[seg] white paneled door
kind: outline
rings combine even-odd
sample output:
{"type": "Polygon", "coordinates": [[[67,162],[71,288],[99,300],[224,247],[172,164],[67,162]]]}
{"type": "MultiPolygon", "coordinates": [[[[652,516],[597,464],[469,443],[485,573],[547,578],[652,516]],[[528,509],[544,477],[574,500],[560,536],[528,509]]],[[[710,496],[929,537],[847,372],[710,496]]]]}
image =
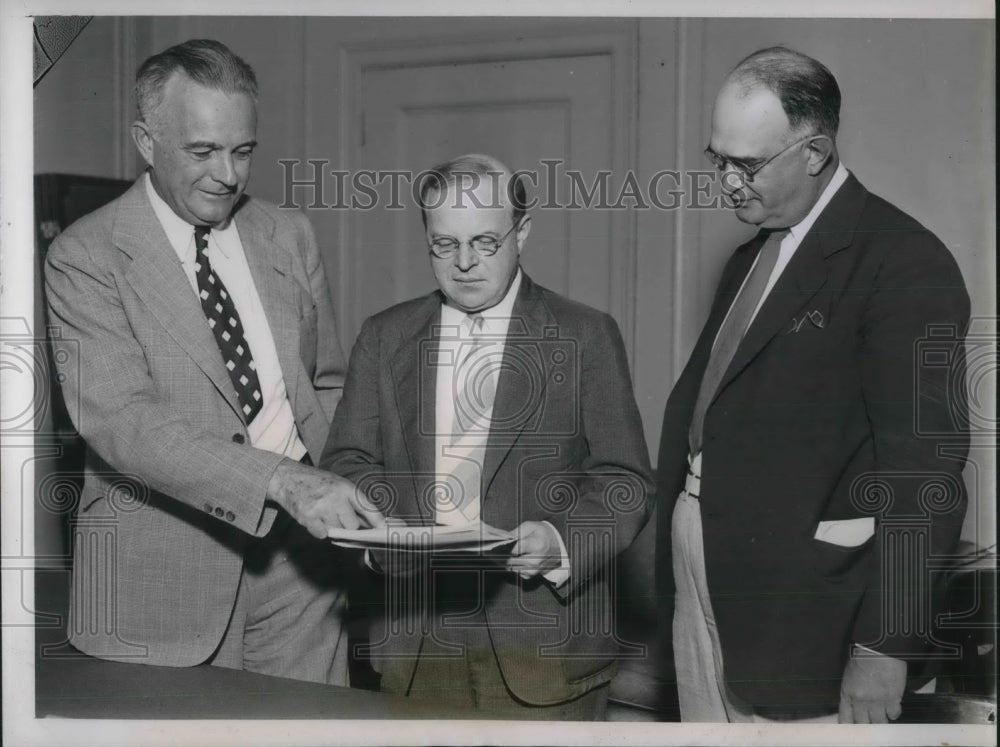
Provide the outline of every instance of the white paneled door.
{"type": "Polygon", "coordinates": [[[493,154],[514,169],[530,172],[528,191],[539,203],[532,211],[532,230],[523,255],[523,266],[532,277],[549,288],[614,314],[624,329],[632,326],[632,247],[630,211],[595,207],[615,200],[630,147],[631,115],[629,36],[563,36],[547,44],[539,38],[470,49],[468,44],[401,46],[349,54],[350,116],[344,121],[353,183],[351,191],[358,205],[347,212],[343,261],[348,297],[340,309],[351,338],[365,317],[395,303],[434,289],[420,215],[413,194],[413,175],[464,152],[493,154]]]}

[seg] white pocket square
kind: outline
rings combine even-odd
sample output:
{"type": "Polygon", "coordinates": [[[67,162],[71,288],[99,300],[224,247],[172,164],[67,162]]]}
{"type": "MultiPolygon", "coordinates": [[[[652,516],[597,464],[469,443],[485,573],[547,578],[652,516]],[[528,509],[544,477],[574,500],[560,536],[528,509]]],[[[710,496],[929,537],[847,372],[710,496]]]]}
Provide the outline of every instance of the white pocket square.
{"type": "Polygon", "coordinates": [[[856,547],[862,545],[874,535],[875,525],[874,516],[853,519],[826,521],[820,521],[813,537],[817,540],[844,547],[856,547]]]}

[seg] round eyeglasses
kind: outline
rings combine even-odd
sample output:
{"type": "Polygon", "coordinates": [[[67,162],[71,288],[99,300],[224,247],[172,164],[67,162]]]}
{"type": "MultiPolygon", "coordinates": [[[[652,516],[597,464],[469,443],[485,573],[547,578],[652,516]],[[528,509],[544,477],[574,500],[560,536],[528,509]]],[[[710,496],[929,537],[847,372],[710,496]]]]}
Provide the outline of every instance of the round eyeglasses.
{"type": "MultiPolygon", "coordinates": [[[[521,221],[516,221],[506,233],[499,237],[489,234],[477,235],[468,240],[469,248],[479,255],[485,257],[494,255],[504,243],[508,237],[518,226],[521,221]]],[[[430,253],[438,259],[451,259],[458,253],[463,242],[453,237],[442,236],[436,238],[428,244],[430,253]]]]}
{"type": "Polygon", "coordinates": [[[750,164],[740,159],[735,159],[715,152],[709,146],[704,152],[706,156],[720,172],[736,171],[743,183],[752,183],[756,175],[768,165],[798,145],[814,139],[828,137],[824,135],[812,134],[796,140],[775,154],[754,164],[750,164]]]}

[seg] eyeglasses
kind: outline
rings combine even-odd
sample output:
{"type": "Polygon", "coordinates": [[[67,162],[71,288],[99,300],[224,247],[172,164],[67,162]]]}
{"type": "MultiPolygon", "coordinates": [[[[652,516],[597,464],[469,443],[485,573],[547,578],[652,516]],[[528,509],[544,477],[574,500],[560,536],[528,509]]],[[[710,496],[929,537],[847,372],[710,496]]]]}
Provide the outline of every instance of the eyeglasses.
{"type": "MultiPolygon", "coordinates": [[[[492,235],[487,234],[475,236],[468,240],[469,247],[479,255],[485,257],[494,255],[503,244],[507,238],[518,226],[521,221],[516,221],[504,235],[498,238],[492,235]]],[[[438,259],[451,259],[458,253],[463,242],[451,237],[439,237],[429,243],[430,252],[438,259]]]]}
{"type": "Polygon", "coordinates": [[[756,175],[769,164],[796,146],[808,141],[826,136],[825,135],[811,134],[797,140],[775,154],[753,165],[748,164],[743,161],[719,154],[714,151],[709,147],[705,149],[704,153],[717,169],[721,172],[727,172],[730,168],[738,173],[744,183],[752,183],[756,175]]]}

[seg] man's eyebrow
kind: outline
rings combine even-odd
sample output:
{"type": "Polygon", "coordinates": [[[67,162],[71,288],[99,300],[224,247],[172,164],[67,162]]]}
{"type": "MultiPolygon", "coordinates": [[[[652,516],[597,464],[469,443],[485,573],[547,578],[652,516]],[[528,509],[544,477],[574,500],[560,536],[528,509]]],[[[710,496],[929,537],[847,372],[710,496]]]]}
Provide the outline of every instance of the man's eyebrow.
{"type": "MultiPolygon", "coordinates": [[[[183,147],[190,150],[201,149],[219,150],[224,148],[223,146],[212,141],[199,141],[187,142],[183,147]]],[[[237,150],[243,148],[255,148],[258,143],[256,140],[251,140],[240,144],[233,149],[237,150]]]]}
{"type": "Polygon", "coordinates": [[[748,157],[734,156],[717,152],[710,145],[705,148],[705,151],[719,157],[729,161],[743,163],[750,163],[756,161],[762,160],[762,158],[749,156],[748,157]]]}

